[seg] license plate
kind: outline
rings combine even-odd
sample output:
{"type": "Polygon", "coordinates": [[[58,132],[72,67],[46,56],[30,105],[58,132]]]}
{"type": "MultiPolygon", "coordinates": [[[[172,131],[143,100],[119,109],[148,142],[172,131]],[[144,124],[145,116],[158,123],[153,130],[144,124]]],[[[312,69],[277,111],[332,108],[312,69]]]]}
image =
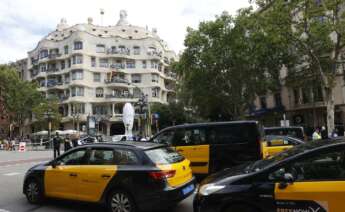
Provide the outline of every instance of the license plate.
{"type": "Polygon", "coordinates": [[[192,184],[182,189],[183,196],[184,195],[185,195],[193,191],[194,191],[195,187],[194,184],[192,184]]]}

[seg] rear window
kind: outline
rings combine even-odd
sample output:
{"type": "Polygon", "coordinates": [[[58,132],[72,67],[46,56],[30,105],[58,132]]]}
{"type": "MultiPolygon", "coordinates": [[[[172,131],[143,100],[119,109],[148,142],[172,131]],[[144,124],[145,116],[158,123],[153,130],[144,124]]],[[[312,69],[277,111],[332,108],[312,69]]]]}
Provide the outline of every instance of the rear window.
{"type": "Polygon", "coordinates": [[[224,125],[210,128],[209,133],[209,138],[211,143],[220,144],[242,143],[247,143],[255,141],[257,141],[260,136],[259,129],[257,125],[253,124],[233,124],[231,125],[224,125]]]}
{"type": "Polygon", "coordinates": [[[183,161],[185,158],[177,152],[171,148],[167,147],[163,148],[161,148],[149,150],[145,151],[147,155],[151,160],[153,162],[158,165],[164,165],[176,163],[183,161]]]}

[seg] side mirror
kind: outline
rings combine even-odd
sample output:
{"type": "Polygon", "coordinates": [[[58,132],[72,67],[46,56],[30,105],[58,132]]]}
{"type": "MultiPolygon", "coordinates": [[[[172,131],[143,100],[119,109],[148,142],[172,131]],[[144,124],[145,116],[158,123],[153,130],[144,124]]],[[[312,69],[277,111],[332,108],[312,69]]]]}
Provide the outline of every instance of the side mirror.
{"type": "Polygon", "coordinates": [[[55,168],[59,165],[57,161],[55,160],[54,159],[51,163],[52,168],[55,168]]]}
{"type": "Polygon", "coordinates": [[[294,180],[295,180],[292,174],[290,173],[285,173],[283,176],[282,182],[279,183],[279,189],[285,189],[289,184],[293,184],[294,180]]]}

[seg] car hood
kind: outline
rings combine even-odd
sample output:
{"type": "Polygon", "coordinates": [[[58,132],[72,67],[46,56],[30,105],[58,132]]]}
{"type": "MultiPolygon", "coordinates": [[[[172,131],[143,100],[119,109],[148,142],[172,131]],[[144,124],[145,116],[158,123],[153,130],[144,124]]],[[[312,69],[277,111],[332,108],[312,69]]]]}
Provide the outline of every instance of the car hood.
{"type": "Polygon", "coordinates": [[[250,163],[246,163],[241,165],[230,168],[227,168],[219,172],[213,174],[204,179],[201,184],[207,184],[211,183],[220,184],[225,183],[223,182],[229,183],[233,182],[237,180],[245,177],[249,175],[245,170],[248,165],[250,165],[250,163]]]}

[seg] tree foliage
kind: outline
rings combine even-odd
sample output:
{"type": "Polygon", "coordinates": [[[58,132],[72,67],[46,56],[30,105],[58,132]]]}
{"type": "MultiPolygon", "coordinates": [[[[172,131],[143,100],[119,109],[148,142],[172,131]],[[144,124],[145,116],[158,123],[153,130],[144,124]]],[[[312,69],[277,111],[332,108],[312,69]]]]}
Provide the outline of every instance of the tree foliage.
{"type": "Polygon", "coordinates": [[[268,90],[276,91],[279,87],[279,71],[284,62],[289,63],[287,59],[290,55],[284,43],[280,40],[276,39],[264,31],[258,21],[255,13],[250,8],[241,10],[237,16],[233,17],[225,13],[219,16],[213,21],[201,22],[198,29],[194,29],[188,28],[188,33],[185,40],[185,44],[186,48],[179,61],[175,66],[181,78],[180,89],[180,95],[184,103],[191,106],[197,111],[200,116],[212,120],[220,120],[239,119],[243,118],[249,108],[257,95],[264,94],[268,90]]]}
{"type": "Polygon", "coordinates": [[[47,116],[47,112],[49,111],[51,116],[52,129],[58,129],[60,124],[61,116],[59,112],[59,104],[58,99],[44,99],[41,103],[34,107],[32,111],[35,117],[34,127],[37,129],[47,129],[49,121],[47,116]]]}
{"type": "Polygon", "coordinates": [[[19,126],[19,127],[23,126],[25,120],[31,116],[32,112],[32,108],[39,104],[43,99],[41,95],[37,90],[37,85],[31,82],[26,81],[22,81],[17,74],[16,70],[7,65],[0,65],[0,86],[2,98],[3,100],[4,110],[0,111],[4,115],[8,116],[11,124],[15,124],[19,126]]]}
{"type": "Polygon", "coordinates": [[[322,0],[318,1],[312,0],[292,0],[288,1],[282,0],[277,0],[273,1],[267,0],[257,0],[258,5],[262,7],[261,22],[266,31],[278,39],[284,39],[289,46],[290,51],[297,57],[301,59],[293,66],[289,68],[289,73],[287,81],[290,86],[295,87],[309,85],[321,85],[323,94],[327,108],[327,123],[329,132],[334,129],[334,90],[337,74],[341,74],[345,59],[343,53],[345,45],[345,13],[343,9],[345,4],[345,0],[322,0]]]}

